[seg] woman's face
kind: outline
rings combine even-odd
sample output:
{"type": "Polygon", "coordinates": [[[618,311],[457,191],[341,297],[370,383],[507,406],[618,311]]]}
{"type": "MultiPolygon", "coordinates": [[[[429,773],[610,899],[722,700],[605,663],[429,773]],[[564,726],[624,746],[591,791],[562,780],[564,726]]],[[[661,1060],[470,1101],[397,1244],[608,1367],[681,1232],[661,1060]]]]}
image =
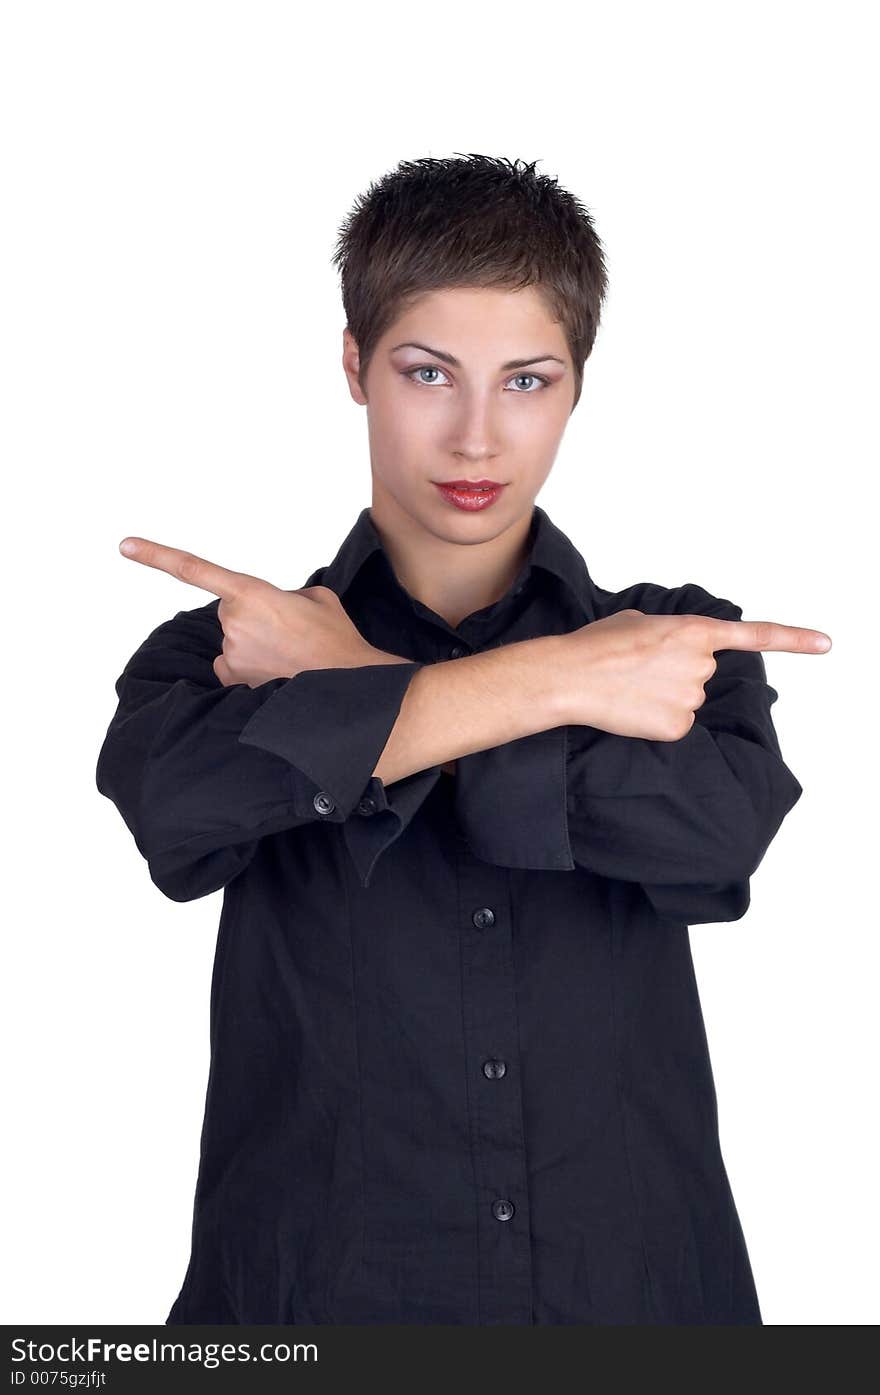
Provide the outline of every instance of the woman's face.
{"type": "Polygon", "coordinates": [[[392,505],[434,536],[453,542],[487,541],[505,531],[514,520],[528,514],[551,469],[574,402],[574,369],[565,334],[534,287],[516,291],[476,288],[456,288],[427,293],[401,315],[378,342],[367,369],[364,395],[357,380],[357,344],[345,329],[343,363],[353,398],[367,408],[374,502],[392,505]],[[447,501],[436,485],[462,479],[496,481],[505,487],[489,508],[468,512],[447,501]]]}

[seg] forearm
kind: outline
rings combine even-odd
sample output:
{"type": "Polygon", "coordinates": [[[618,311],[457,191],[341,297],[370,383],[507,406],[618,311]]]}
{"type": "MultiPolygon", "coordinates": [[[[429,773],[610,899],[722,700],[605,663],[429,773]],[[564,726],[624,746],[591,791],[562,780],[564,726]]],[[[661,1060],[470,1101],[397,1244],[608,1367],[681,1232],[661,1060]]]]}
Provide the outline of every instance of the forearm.
{"type": "Polygon", "coordinates": [[[516,643],[459,659],[424,665],[411,680],[403,699],[399,714],[373,774],[388,785],[412,773],[561,725],[556,676],[563,660],[565,636],[550,635],[516,643]]]}

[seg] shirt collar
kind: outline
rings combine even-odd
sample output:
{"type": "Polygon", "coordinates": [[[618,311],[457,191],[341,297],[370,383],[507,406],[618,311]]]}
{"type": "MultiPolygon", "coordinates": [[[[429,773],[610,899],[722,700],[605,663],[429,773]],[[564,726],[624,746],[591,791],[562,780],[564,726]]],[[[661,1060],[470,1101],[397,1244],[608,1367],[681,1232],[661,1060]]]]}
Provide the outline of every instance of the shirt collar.
{"type": "MultiPolygon", "coordinates": [[[[517,589],[527,582],[533,568],[540,568],[556,577],[570,590],[589,621],[596,620],[596,590],[583,558],[569,538],[555,525],[543,508],[534,504],[531,528],[531,545],[528,557],[513,584],[517,589]]],[[[370,509],[367,505],[362,510],[333,560],[324,570],[320,583],[335,591],[340,598],[345,594],[368,559],[379,550],[390,564],[382,540],[371,517],[370,509]]]]}

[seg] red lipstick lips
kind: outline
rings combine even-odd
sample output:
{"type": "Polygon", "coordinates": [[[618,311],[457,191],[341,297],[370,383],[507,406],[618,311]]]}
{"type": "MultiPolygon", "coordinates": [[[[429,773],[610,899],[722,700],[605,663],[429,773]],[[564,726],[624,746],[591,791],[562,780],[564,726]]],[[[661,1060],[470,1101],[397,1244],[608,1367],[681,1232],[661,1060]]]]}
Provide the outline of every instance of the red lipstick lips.
{"type": "Polygon", "coordinates": [[[456,508],[471,512],[482,511],[496,501],[505,485],[489,480],[472,481],[464,480],[457,480],[446,483],[435,482],[443,498],[456,508]]]}

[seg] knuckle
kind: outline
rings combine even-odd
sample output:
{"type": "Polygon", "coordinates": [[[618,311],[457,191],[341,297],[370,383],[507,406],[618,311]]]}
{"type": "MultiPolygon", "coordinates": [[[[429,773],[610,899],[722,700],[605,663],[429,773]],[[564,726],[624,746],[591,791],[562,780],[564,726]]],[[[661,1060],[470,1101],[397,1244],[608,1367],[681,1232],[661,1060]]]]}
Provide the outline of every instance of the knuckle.
{"type": "Polygon", "coordinates": [[[688,613],[680,617],[685,627],[686,631],[691,633],[696,636],[700,636],[708,631],[710,627],[710,622],[706,617],[696,613],[688,613]]]}
{"type": "Polygon", "coordinates": [[[182,553],[179,559],[176,568],[176,573],[180,580],[189,582],[193,580],[197,574],[198,570],[198,562],[194,555],[187,553],[182,553]]]}
{"type": "Polygon", "coordinates": [[[676,742],[688,734],[695,720],[693,710],[684,715],[678,714],[673,716],[666,725],[666,731],[664,739],[670,742],[676,742]]]}

